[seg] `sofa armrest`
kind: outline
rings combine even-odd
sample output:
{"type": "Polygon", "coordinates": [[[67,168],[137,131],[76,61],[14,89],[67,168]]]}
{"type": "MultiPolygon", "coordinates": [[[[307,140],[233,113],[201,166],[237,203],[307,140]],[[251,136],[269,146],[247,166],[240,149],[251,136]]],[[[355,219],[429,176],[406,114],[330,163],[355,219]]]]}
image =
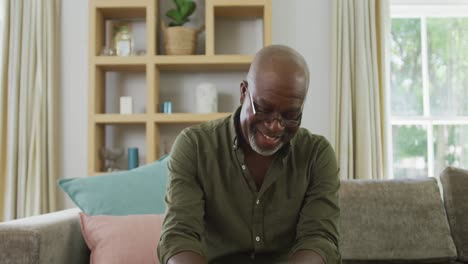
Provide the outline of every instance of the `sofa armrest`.
{"type": "Polygon", "coordinates": [[[89,251],[82,237],[79,221],[79,209],[70,209],[57,212],[0,223],[0,263],[26,263],[43,264],[48,263],[52,264],[57,263],[61,263],[80,264],[89,263],[89,251]]]}

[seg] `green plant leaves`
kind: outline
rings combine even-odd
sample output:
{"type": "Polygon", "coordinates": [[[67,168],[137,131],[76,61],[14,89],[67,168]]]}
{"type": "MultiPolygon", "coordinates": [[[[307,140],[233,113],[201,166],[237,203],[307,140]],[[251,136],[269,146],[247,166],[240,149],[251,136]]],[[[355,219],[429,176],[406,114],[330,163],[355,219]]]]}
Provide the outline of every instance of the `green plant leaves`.
{"type": "MultiPolygon", "coordinates": [[[[190,1],[186,1],[180,8],[181,13],[183,17],[187,18],[188,17],[195,11],[196,5],[194,2],[190,1]]],[[[181,1],[183,0],[178,0],[181,1]]]]}
{"type": "Polygon", "coordinates": [[[181,26],[184,24],[189,21],[188,17],[193,14],[196,8],[196,3],[191,0],[173,0],[176,6],[176,9],[172,9],[166,12],[166,16],[173,20],[169,24],[169,26],[181,26]]]}
{"type": "Polygon", "coordinates": [[[187,0],[174,0],[174,2],[176,6],[176,8],[180,11],[181,6],[183,6],[187,0]]]}
{"type": "Polygon", "coordinates": [[[181,15],[178,11],[179,10],[173,9],[169,10],[166,14],[167,16],[175,21],[180,21],[182,20],[182,16],[181,15]]]}

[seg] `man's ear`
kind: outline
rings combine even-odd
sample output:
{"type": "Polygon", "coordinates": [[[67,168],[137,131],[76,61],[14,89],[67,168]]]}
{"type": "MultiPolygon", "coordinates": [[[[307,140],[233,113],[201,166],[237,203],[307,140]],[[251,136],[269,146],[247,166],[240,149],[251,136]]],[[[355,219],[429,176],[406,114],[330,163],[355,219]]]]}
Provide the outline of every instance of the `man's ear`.
{"type": "Polygon", "coordinates": [[[243,104],[243,102],[245,98],[247,91],[247,83],[246,81],[242,81],[240,84],[240,104],[243,104]]]}

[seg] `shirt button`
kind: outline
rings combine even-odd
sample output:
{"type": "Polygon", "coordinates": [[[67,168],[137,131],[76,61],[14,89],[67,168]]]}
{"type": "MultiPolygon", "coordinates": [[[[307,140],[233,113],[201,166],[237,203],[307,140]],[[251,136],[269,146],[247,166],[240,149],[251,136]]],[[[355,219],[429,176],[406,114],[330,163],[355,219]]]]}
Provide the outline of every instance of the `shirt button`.
{"type": "Polygon", "coordinates": [[[260,240],[261,240],[259,236],[258,236],[254,239],[258,242],[260,242],[260,240]]]}
{"type": "Polygon", "coordinates": [[[260,200],[256,200],[256,201],[257,206],[260,202],[260,200]]]}
{"type": "Polygon", "coordinates": [[[243,171],[244,170],[246,169],[246,166],[244,165],[241,166],[243,171]]]}

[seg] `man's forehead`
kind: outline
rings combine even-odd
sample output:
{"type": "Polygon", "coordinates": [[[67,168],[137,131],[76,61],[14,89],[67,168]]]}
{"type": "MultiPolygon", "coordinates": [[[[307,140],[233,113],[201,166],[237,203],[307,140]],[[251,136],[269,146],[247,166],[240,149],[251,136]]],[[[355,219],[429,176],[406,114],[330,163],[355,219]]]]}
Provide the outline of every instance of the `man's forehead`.
{"type": "Polygon", "coordinates": [[[294,71],[290,69],[285,69],[281,70],[277,68],[273,68],[269,69],[266,69],[258,71],[255,75],[255,81],[258,82],[265,83],[274,82],[278,83],[279,82],[285,82],[290,83],[300,81],[304,79],[304,75],[300,72],[298,71],[294,71]]]}
{"type": "Polygon", "coordinates": [[[255,103],[263,107],[269,107],[273,108],[280,107],[286,110],[294,111],[302,105],[305,99],[305,95],[302,89],[294,88],[290,86],[280,86],[276,85],[272,86],[266,85],[259,85],[252,91],[252,95],[254,98],[255,103]]]}
{"type": "Polygon", "coordinates": [[[306,78],[302,76],[295,74],[278,74],[274,72],[266,72],[263,74],[257,75],[254,81],[251,85],[254,90],[261,93],[266,92],[277,92],[282,94],[285,96],[292,94],[292,96],[304,96],[307,87],[306,78]]]}

